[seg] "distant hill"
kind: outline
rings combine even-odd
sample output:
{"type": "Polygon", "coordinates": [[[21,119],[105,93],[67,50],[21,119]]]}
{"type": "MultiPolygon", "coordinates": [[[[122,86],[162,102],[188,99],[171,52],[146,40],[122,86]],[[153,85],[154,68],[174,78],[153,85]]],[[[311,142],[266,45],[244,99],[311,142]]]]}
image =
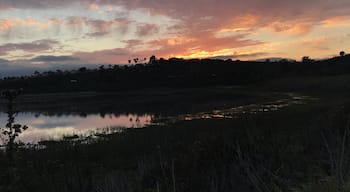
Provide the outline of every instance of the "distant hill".
{"type": "Polygon", "coordinates": [[[260,62],[264,62],[268,61],[273,62],[282,62],[280,61],[284,62],[282,61],[292,62],[296,62],[296,60],[287,58],[275,57],[271,57],[269,58],[264,58],[253,60],[252,59],[253,63],[255,61],[260,62]]]}
{"type": "Polygon", "coordinates": [[[350,62],[350,54],[346,54],[348,55],[334,57],[332,58],[322,60],[322,62],[326,62],[335,63],[333,64],[338,63],[340,64],[346,62],[350,62]]]}
{"type": "Polygon", "coordinates": [[[265,81],[287,77],[310,76],[324,76],[344,74],[350,74],[350,55],[346,55],[341,57],[336,57],[321,61],[317,61],[309,59],[303,62],[299,62],[282,58],[271,58],[267,63],[266,59],[257,61],[240,61],[209,59],[195,59],[187,60],[174,58],[167,60],[163,59],[154,61],[146,64],[126,65],[122,66],[118,65],[102,65],[94,69],[90,69],[83,67],[73,70],[57,70],[53,71],[37,72],[31,75],[15,77],[8,77],[0,80],[0,89],[4,89],[23,88],[25,92],[30,93],[63,92],[92,91],[114,91],[164,87],[174,88],[179,87],[193,87],[225,85],[243,85],[260,83],[265,81]]]}

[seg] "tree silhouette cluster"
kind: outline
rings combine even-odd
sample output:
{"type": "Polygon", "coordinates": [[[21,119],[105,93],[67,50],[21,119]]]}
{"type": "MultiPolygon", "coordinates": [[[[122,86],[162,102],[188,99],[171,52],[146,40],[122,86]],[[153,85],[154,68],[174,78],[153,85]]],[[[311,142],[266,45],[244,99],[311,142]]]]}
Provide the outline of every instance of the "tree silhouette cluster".
{"type": "Polygon", "coordinates": [[[59,70],[55,71],[37,72],[30,76],[12,77],[3,78],[0,82],[0,89],[18,88],[23,88],[26,93],[55,92],[99,91],[116,91],[132,89],[163,87],[192,87],[205,86],[228,85],[242,85],[262,82],[268,80],[290,76],[331,75],[338,74],[342,74],[350,72],[350,56],[345,54],[345,52],[340,52],[340,56],[326,60],[319,61],[313,60],[306,56],[300,62],[285,60],[275,61],[267,60],[263,62],[253,61],[242,61],[206,59],[194,59],[186,60],[177,58],[165,59],[158,59],[154,56],[150,57],[149,62],[140,64],[140,59],[134,59],[136,64],[130,65],[102,65],[97,69],[90,69],[83,67],[76,70],[66,71],[59,70]]]}

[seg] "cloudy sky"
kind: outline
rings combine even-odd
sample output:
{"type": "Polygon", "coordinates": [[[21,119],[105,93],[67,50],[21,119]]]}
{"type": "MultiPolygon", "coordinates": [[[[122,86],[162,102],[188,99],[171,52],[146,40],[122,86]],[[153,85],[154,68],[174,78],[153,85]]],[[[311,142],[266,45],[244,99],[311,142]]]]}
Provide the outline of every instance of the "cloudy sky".
{"type": "Polygon", "coordinates": [[[272,57],[285,57],[299,60],[303,56],[307,55],[313,58],[323,58],[336,55],[342,50],[350,53],[350,0],[344,0],[190,0],[37,0],[0,0],[0,67],[5,68],[13,68],[20,69],[45,66],[68,66],[82,64],[126,64],[130,58],[139,57],[143,58],[153,55],[160,57],[206,58],[211,57],[240,59],[245,60],[272,57]]]}

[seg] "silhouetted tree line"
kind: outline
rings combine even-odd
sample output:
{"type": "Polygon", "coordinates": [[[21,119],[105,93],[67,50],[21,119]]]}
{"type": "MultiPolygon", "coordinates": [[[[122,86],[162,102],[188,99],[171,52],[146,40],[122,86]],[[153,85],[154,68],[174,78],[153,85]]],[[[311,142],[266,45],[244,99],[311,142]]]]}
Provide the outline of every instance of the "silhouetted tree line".
{"type": "Polygon", "coordinates": [[[42,72],[35,72],[31,76],[11,77],[4,78],[0,80],[0,89],[12,88],[23,88],[27,93],[52,92],[103,91],[113,91],[159,87],[193,87],[223,85],[240,85],[251,84],[288,76],[336,75],[350,72],[350,56],[340,51],[340,56],[325,60],[317,61],[313,60],[306,56],[302,58],[301,62],[282,60],[275,62],[268,60],[264,62],[243,61],[203,59],[194,59],[188,60],[173,58],[167,60],[163,59],[156,59],[153,55],[148,63],[129,65],[102,65],[97,69],[89,69],[85,67],[70,71],[61,71],[61,70],[42,72]]]}

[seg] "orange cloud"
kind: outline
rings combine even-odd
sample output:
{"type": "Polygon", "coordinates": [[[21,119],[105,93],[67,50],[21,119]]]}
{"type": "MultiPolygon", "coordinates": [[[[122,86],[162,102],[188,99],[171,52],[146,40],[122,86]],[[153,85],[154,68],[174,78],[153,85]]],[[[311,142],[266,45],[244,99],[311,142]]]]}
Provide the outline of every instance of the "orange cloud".
{"type": "MultiPolygon", "coordinates": [[[[129,57],[137,55],[144,56],[155,54],[160,57],[178,56],[191,57],[197,56],[202,57],[220,55],[229,55],[230,49],[256,45],[260,45],[264,42],[270,42],[274,47],[273,51],[278,51],[287,41],[301,43],[304,36],[312,36],[319,32],[319,26],[341,26],[350,25],[347,21],[350,17],[350,4],[348,0],[327,1],[323,0],[310,0],[299,3],[294,0],[266,0],[262,1],[230,0],[197,0],[193,1],[183,0],[164,0],[160,1],[140,0],[91,0],[67,1],[47,0],[43,3],[35,0],[3,0],[3,6],[15,7],[19,10],[23,9],[58,8],[64,13],[65,8],[77,6],[92,10],[100,9],[109,7],[108,11],[116,12],[112,17],[123,17],[124,21],[118,21],[114,19],[103,19],[102,14],[82,17],[73,17],[65,19],[72,14],[65,15],[63,24],[68,33],[74,31],[71,35],[78,39],[79,37],[110,38],[119,46],[123,43],[127,43],[125,47],[100,51],[91,53],[93,58],[84,53],[80,53],[80,57],[109,62],[123,62],[129,57]],[[159,15],[171,21],[166,23],[159,19],[159,15]],[[128,14],[118,15],[119,8],[128,14]],[[156,24],[142,24],[152,22],[153,17],[157,21],[156,24]],[[120,38],[122,43],[117,42],[120,38]]],[[[32,19],[24,19],[16,21],[0,22],[0,29],[10,29],[16,26],[45,27],[49,26],[54,27],[62,24],[61,20],[51,20],[47,22],[42,22],[32,19]]],[[[324,45],[313,48],[326,50],[327,42],[318,41],[324,45]]],[[[112,44],[104,45],[102,41],[95,41],[101,44],[97,47],[110,46],[112,44]]],[[[107,13],[110,17],[113,12],[107,13]]],[[[314,47],[308,43],[308,47],[314,47]]]]}
{"type": "Polygon", "coordinates": [[[88,5],[88,9],[91,10],[95,10],[99,9],[99,5],[95,3],[92,3],[88,5]]]}
{"type": "Polygon", "coordinates": [[[51,18],[48,23],[50,23],[50,25],[53,25],[58,26],[63,24],[64,23],[61,19],[57,18],[51,18]]]}
{"type": "Polygon", "coordinates": [[[302,42],[302,47],[304,47],[310,51],[317,52],[322,51],[326,51],[330,50],[330,39],[325,37],[321,37],[319,38],[312,38],[304,39],[302,42]]]}
{"type": "Polygon", "coordinates": [[[14,25],[14,22],[12,20],[6,19],[4,20],[0,20],[0,29],[3,30],[7,30],[11,29],[14,25]]]}
{"type": "Polygon", "coordinates": [[[73,55],[78,58],[83,61],[90,63],[127,63],[128,60],[137,57],[142,57],[140,58],[148,57],[155,54],[158,57],[168,58],[173,57],[181,57],[188,58],[199,57],[201,58],[214,57],[218,55],[223,55],[232,54],[232,49],[255,45],[262,44],[262,42],[247,40],[244,35],[239,35],[220,38],[216,38],[208,34],[205,36],[182,36],[158,39],[147,41],[134,40],[124,41],[128,44],[124,48],[120,48],[89,52],[78,52],[73,55]],[[139,49],[135,49],[136,46],[139,49]]]}
{"type": "Polygon", "coordinates": [[[300,21],[302,22],[291,23],[285,22],[285,23],[278,21],[279,22],[274,22],[271,26],[274,30],[274,32],[289,34],[296,35],[303,35],[307,34],[311,32],[311,24],[305,22],[300,21]]]}
{"type": "Polygon", "coordinates": [[[167,43],[172,46],[175,45],[179,45],[192,42],[196,40],[194,38],[184,37],[172,37],[167,39],[167,43]]]}
{"type": "Polygon", "coordinates": [[[234,27],[232,28],[223,28],[218,31],[218,33],[222,33],[233,32],[237,32],[246,31],[250,29],[251,28],[245,27],[234,27]]]}
{"type": "Polygon", "coordinates": [[[5,30],[7,30],[16,27],[37,26],[35,27],[44,27],[46,28],[50,26],[50,22],[42,22],[37,20],[31,19],[26,19],[16,18],[14,19],[6,19],[0,20],[0,29],[5,30]]]}
{"type": "Polygon", "coordinates": [[[50,26],[50,22],[42,22],[37,20],[31,19],[16,19],[15,21],[17,25],[26,26],[31,26],[42,27],[46,28],[50,26]]]}
{"type": "Polygon", "coordinates": [[[240,25],[238,26],[252,26],[256,25],[259,20],[257,16],[251,15],[244,15],[246,16],[241,16],[235,19],[234,21],[238,24],[240,25]]]}
{"type": "Polygon", "coordinates": [[[333,17],[326,19],[322,21],[321,20],[321,25],[326,27],[343,26],[350,26],[349,22],[346,22],[350,20],[350,16],[339,16],[337,17],[333,17]]]}

